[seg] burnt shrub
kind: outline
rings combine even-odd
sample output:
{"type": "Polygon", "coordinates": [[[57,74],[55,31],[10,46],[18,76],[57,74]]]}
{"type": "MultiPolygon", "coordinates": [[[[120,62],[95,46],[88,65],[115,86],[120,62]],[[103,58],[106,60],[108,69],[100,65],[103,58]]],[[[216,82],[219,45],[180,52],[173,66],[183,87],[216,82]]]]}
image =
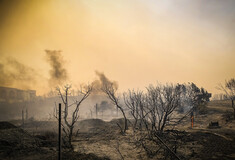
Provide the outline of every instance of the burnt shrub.
{"type": "Polygon", "coordinates": [[[222,116],[223,120],[227,121],[225,122],[227,123],[232,121],[233,119],[233,113],[227,110],[222,116]]]}

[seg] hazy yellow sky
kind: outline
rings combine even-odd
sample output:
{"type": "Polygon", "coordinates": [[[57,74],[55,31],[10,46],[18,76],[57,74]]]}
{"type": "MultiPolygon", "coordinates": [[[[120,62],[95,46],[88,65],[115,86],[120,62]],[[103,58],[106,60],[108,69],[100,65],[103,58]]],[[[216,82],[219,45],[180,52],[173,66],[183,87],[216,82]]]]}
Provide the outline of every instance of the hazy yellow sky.
{"type": "MultiPolygon", "coordinates": [[[[0,62],[7,57],[12,57],[21,63],[34,69],[37,74],[35,77],[40,77],[40,81],[34,82],[30,89],[37,89],[39,94],[44,93],[48,88],[49,71],[50,67],[46,59],[45,49],[58,50],[62,50],[62,54],[65,61],[65,65],[68,71],[69,82],[75,84],[91,82],[96,78],[95,71],[104,72],[110,79],[118,81],[120,90],[123,91],[129,88],[138,88],[142,89],[151,83],[162,82],[177,82],[181,83],[186,82],[193,82],[213,93],[218,92],[215,88],[217,84],[235,76],[235,0],[134,0],[33,0],[11,1],[1,0],[0,5],[0,52],[1,58],[0,62]]],[[[11,86],[24,88],[17,83],[11,86]]]]}

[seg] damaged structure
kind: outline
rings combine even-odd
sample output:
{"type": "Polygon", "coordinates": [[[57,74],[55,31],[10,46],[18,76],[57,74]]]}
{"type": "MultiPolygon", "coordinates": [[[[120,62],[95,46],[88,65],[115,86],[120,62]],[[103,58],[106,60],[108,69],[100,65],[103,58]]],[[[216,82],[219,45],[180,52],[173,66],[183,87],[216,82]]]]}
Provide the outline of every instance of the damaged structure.
{"type": "Polygon", "coordinates": [[[36,97],[36,90],[23,90],[15,88],[5,87],[0,87],[0,102],[6,102],[10,103],[19,102],[31,101],[35,99],[36,97]]]}

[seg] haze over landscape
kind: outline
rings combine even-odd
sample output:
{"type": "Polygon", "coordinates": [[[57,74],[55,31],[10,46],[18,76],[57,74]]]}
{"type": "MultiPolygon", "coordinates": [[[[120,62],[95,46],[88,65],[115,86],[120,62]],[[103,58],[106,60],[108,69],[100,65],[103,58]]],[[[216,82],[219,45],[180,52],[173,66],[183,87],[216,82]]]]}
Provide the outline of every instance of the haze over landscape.
{"type": "Polygon", "coordinates": [[[173,160],[235,160],[235,154],[235,16],[235,0],[60,0],[0,0],[0,159],[9,160],[49,160],[53,159],[66,160],[173,160]]]}
{"type": "Polygon", "coordinates": [[[235,54],[235,9],[235,1],[231,0],[220,1],[222,0],[206,1],[202,0],[192,1],[187,0],[175,1],[171,0],[157,1],[132,0],[128,1],[123,0],[119,1],[93,0],[65,1],[39,0],[13,1],[1,0],[0,5],[0,57],[0,69],[1,75],[0,86],[4,86],[25,89],[37,89],[37,95],[42,95],[53,89],[52,80],[53,65],[45,50],[61,50],[60,54],[61,66],[65,71],[66,82],[71,83],[75,86],[80,84],[94,81],[97,77],[95,71],[103,72],[112,80],[118,81],[120,92],[130,88],[138,88],[142,89],[151,83],[162,82],[160,83],[171,82],[176,83],[193,82],[213,93],[219,92],[215,87],[220,83],[235,76],[234,64],[235,54]]]}

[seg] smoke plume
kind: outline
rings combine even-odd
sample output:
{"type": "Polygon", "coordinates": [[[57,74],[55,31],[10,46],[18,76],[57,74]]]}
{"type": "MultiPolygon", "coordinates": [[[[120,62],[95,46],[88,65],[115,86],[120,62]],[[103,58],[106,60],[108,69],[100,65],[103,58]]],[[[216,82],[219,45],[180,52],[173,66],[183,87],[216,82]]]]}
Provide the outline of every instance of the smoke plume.
{"type": "Polygon", "coordinates": [[[118,89],[118,83],[116,81],[112,81],[108,79],[104,73],[97,71],[95,71],[96,74],[99,78],[100,79],[95,81],[94,80],[93,85],[95,89],[93,90],[98,91],[103,87],[101,86],[108,85],[113,84],[111,85],[115,88],[113,89],[118,89]]]}
{"type": "Polygon", "coordinates": [[[49,83],[51,85],[60,85],[64,83],[68,78],[67,70],[66,70],[64,66],[65,60],[64,62],[63,58],[61,54],[61,51],[53,50],[45,50],[46,52],[47,57],[47,61],[49,62],[51,68],[50,72],[50,76],[49,83]]]}
{"type": "Polygon", "coordinates": [[[97,108],[99,112],[105,111],[112,110],[114,107],[112,103],[105,100],[104,100],[99,103],[101,104],[98,104],[98,108],[97,108]]]}
{"type": "Polygon", "coordinates": [[[1,62],[0,65],[0,72],[1,76],[0,81],[0,86],[11,87],[17,87],[23,89],[28,89],[32,88],[32,85],[36,83],[36,78],[37,80],[38,75],[35,70],[19,62],[13,58],[7,58],[2,60],[5,62],[1,62]]]}

